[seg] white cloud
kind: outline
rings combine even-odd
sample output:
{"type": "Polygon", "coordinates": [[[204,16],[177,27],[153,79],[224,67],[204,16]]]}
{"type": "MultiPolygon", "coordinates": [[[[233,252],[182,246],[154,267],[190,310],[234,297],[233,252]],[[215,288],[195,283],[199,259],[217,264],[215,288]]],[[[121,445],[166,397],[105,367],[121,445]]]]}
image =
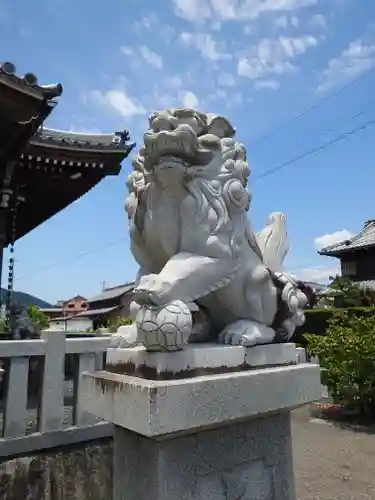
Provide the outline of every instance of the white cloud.
{"type": "Polygon", "coordinates": [[[351,42],[348,48],[344,50],[340,56],[329,61],[328,66],[323,72],[321,76],[321,82],[317,89],[318,92],[323,92],[339,86],[344,85],[364,73],[375,67],[375,43],[366,43],[360,38],[351,42]]]}
{"type": "Polygon", "coordinates": [[[230,55],[220,51],[220,48],[218,42],[214,40],[210,34],[201,33],[199,34],[194,34],[187,32],[182,32],[179,37],[180,41],[187,46],[194,46],[201,54],[204,58],[214,61],[223,59],[227,59],[231,57],[230,55]]]}
{"type": "Polygon", "coordinates": [[[321,267],[311,267],[303,269],[290,273],[294,277],[300,280],[313,282],[317,283],[321,283],[323,284],[329,282],[330,278],[341,274],[340,266],[338,263],[337,265],[328,267],[327,268],[321,267]]]}
{"type": "Polygon", "coordinates": [[[194,41],[194,37],[192,33],[188,32],[181,32],[179,36],[180,41],[187,46],[191,46],[192,45],[194,41]]]}
{"type": "Polygon", "coordinates": [[[312,6],[316,4],[318,0],[173,0],[176,15],[192,22],[202,22],[208,19],[211,21],[215,18],[219,20],[244,20],[255,19],[263,14],[270,13],[292,12],[302,8],[312,6]]]}
{"type": "Polygon", "coordinates": [[[113,89],[106,92],[102,92],[97,90],[92,91],[89,96],[95,101],[100,104],[105,105],[109,105],[124,117],[127,118],[137,115],[142,115],[146,113],[145,108],[135,99],[130,97],[125,91],[113,89]]]}
{"type": "Polygon", "coordinates": [[[208,28],[212,31],[220,31],[222,26],[220,22],[217,21],[215,22],[208,28]]]}
{"type": "Polygon", "coordinates": [[[299,20],[297,16],[292,16],[289,18],[285,15],[276,18],[275,23],[276,27],[282,28],[286,28],[290,26],[297,28],[299,25],[299,20]]]}
{"type": "Polygon", "coordinates": [[[194,109],[198,107],[199,103],[199,101],[197,97],[193,92],[189,91],[182,91],[180,94],[180,98],[185,109],[186,108],[190,108],[194,109]]]}
{"type": "Polygon", "coordinates": [[[198,22],[203,20],[209,17],[211,13],[210,4],[205,0],[173,0],[176,15],[180,16],[189,21],[198,22]]]}
{"type": "Polygon", "coordinates": [[[274,80],[268,79],[270,80],[260,80],[255,83],[254,87],[258,90],[266,89],[271,90],[276,90],[280,87],[280,83],[275,80],[274,80]]]}
{"type": "Polygon", "coordinates": [[[132,47],[126,46],[122,46],[121,49],[122,54],[126,55],[127,56],[132,56],[134,53],[134,51],[132,47]]]}
{"type": "Polygon", "coordinates": [[[90,127],[92,128],[81,126],[74,122],[69,125],[69,126],[67,130],[72,133],[87,134],[104,134],[105,132],[96,127],[90,127]]]}
{"type": "Polygon", "coordinates": [[[299,25],[299,20],[297,16],[292,16],[290,19],[290,23],[293,27],[297,28],[299,25]]]}
{"type": "Polygon", "coordinates": [[[277,18],[276,17],[275,23],[276,27],[285,28],[287,28],[288,24],[288,20],[287,16],[283,15],[285,16],[281,16],[277,18]]]}
{"type": "Polygon", "coordinates": [[[342,229],[332,233],[328,233],[321,236],[315,238],[314,242],[317,249],[321,249],[325,247],[337,244],[349,239],[355,235],[346,229],[342,229]]]}
{"type": "Polygon", "coordinates": [[[222,89],[217,89],[219,90],[216,90],[215,94],[214,94],[210,96],[209,97],[210,100],[215,100],[216,98],[221,99],[227,99],[227,91],[222,89]]]}
{"type": "Polygon", "coordinates": [[[248,56],[239,59],[237,68],[239,76],[245,76],[252,79],[261,78],[269,74],[281,74],[294,71],[296,68],[290,61],[318,44],[318,40],[312,35],[306,35],[299,37],[280,37],[276,39],[265,38],[260,41],[258,45],[251,48],[248,56]]]}
{"type": "Polygon", "coordinates": [[[217,88],[206,98],[207,102],[212,103],[215,107],[219,106],[228,110],[232,110],[237,107],[243,105],[244,101],[244,97],[242,93],[232,88],[228,89],[217,88]]]}
{"type": "Polygon", "coordinates": [[[323,14],[316,14],[312,16],[310,20],[310,24],[313,26],[320,27],[326,27],[327,25],[327,21],[323,14]]]}
{"type": "MultiPolygon", "coordinates": [[[[141,58],[149,65],[157,69],[162,69],[163,65],[163,60],[162,56],[156,53],[151,51],[147,46],[143,46],[139,47],[137,51],[133,47],[126,46],[122,46],[120,49],[122,54],[126,56],[135,56],[138,51],[141,58]]],[[[133,63],[134,65],[134,60],[133,63]]]]}
{"type": "Polygon", "coordinates": [[[225,105],[227,109],[231,109],[239,106],[243,104],[243,96],[241,92],[232,92],[232,91],[228,93],[226,100],[225,105]]]}
{"type": "Polygon", "coordinates": [[[168,77],[167,82],[166,82],[168,86],[174,89],[182,87],[184,83],[184,79],[183,75],[178,74],[168,77]]]}
{"type": "Polygon", "coordinates": [[[145,62],[151,66],[157,69],[162,69],[163,65],[163,61],[162,56],[156,53],[151,51],[147,46],[141,46],[140,49],[140,53],[145,62]]]}
{"type": "Polygon", "coordinates": [[[222,73],[219,73],[217,81],[219,85],[226,87],[232,87],[236,85],[236,81],[234,77],[231,73],[224,72],[220,72],[222,73]]]}
{"type": "Polygon", "coordinates": [[[149,14],[149,15],[142,17],[140,21],[139,22],[140,26],[141,26],[146,29],[150,30],[150,29],[154,28],[160,24],[160,20],[158,18],[155,14],[149,14]]]}

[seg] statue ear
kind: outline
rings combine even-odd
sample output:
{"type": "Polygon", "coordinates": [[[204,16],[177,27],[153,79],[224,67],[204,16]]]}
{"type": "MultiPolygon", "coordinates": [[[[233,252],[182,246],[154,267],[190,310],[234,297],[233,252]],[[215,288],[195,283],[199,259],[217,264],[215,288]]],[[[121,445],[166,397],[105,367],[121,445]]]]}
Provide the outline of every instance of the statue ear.
{"type": "Polygon", "coordinates": [[[212,116],[207,116],[207,123],[208,133],[215,135],[221,139],[224,138],[232,138],[235,134],[236,130],[234,128],[227,119],[220,116],[214,116],[210,115],[212,116]]]}

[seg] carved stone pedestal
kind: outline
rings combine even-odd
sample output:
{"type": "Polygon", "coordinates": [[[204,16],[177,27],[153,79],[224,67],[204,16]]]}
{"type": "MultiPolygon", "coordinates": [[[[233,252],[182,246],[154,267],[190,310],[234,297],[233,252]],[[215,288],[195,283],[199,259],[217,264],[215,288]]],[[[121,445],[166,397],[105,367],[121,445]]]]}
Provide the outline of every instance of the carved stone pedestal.
{"type": "MultiPolygon", "coordinates": [[[[142,359],[143,376],[157,373],[158,381],[127,374],[104,371],[84,375],[85,407],[91,413],[115,424],[114,447],[114,500],[295,500],[290,423],[290,410],[320,398],[320,376],[318,367],[310,364],[296,364],[297,356],[293,345],[281,345],[259,346],[252,352],[241,347],[205,346],[208,362],[210,349],[221,349],[221,355],[216,353],[205,375],[194,376],[195,368],[174,373],[170,368],[176,354],[146,353],[125,348],[109,355],[111,371],[116,366],[124,372],[131,369],[135,373],[134,365],[142,359]],[[244,362],[234,367],[235,352],[238,359],[241,348],[243,359],[253,359],[253,364],[244,362]],[[233,372],[222,373],[227,370],[229,365],[233,367],[233,372]],[[169,380],[162,380],[164,372],[169,380]],[[147,365],[155,368],[147,371],[147,365]]],[[[177,355],[189,358],[188,367],[199,363],[200,373],[203,369],[201,347],[192,347],[177,355]]]]}

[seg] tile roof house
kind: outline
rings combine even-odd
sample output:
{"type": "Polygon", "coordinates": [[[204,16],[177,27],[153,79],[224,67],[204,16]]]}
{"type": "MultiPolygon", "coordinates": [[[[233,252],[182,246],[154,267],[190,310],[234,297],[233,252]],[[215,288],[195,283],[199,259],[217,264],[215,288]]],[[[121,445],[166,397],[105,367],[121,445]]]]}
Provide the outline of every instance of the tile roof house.
{"type": "Polygon", "coordinates": [[[129,310],[130,304],[133,300],[134,282],[113,287],[105,288],[98,294],[87,300],[88,308],[87,310],[75,315],[75,318],[83,317],[92,319],[94,328],[107,326],[109,321],[120,316],[129,317],[129,310]]]}
{"type": "Polygon", "coordinates": [[[321,255],[333,257],[340,259],[342,276],[348,277],[357,282],[363,288],[370,288],[375,290],[375,218],[365,222],[364,226],[358,234],[351,238],[334,245],[329,246],[322,249],[318,252],[321,255]]]}
{"type": "Polygon", "coordinates": [[[88,307],[87,299],[81,295],[77,295],[67,300],[60,301],[53,307],[38,308],[39,310],[45,314],[51,319],[58,319],[74,316],[79,313],[85,311],[88,307]]]}

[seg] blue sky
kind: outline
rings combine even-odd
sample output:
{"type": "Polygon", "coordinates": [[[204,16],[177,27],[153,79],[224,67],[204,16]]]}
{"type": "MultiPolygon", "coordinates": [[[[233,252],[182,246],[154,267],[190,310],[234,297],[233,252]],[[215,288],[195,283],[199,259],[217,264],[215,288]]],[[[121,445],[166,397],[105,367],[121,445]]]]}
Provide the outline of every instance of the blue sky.
{"type": "MultiPolygon", "coordinates": [[[[288,270],[302,278],[322,281],[335,272],[336,261],[317,255],[316,248],[344,238],[360,229],[366,219],[374,217],[373,192],[375,183],[374,150],[375,126],[366,129],[263,178],[256,179],[266,171],[306,153],[374,119],[375,43],[375,3],[371,0],[120,0],[105,3],[98,0],[32,0],[0,0],[0,59],[15,62],[19,73],[33,71],[42,83],[62,82],[65,92],[47,125],[56,129],[110,132],[126,128],[139,144],[150,112],[168,106],[192,107],[228,116],[237,128],[238,138],[246,144],[252,169],[253,204],[250,216],[256,229],[262,228],[270,211],[284,211],[287,215],[292,248],[286,262],[288,270]],[[316,104],[320,104],[291,122],[294,117],[316,104]]],[[[127,222],[123,208],[126,192],[125,179],[131,168],[127,160],[119,177],[108,179],[91,192],[18,242],[16,248],[15,288],[54,302],[79,293],[88,296],[99,292],[103,279],[109,287],[133,279],[137,268],[128,249],[127,222]]]]}

